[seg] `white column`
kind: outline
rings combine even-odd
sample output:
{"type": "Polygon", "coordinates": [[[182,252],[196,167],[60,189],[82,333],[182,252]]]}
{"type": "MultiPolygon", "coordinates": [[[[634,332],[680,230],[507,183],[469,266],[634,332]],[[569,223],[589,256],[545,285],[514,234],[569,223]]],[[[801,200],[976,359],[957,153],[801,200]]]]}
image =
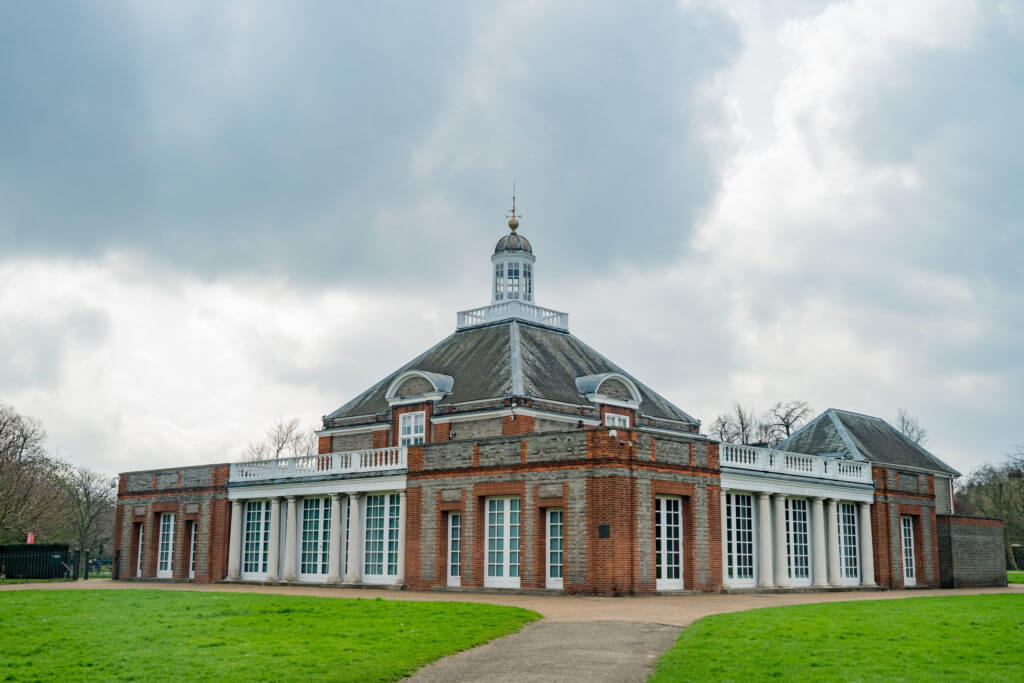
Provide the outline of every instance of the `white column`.
{"type": "Polygon", "coordinates": [[[242,500],[233,500],[231,508],[230,531],[228,555],[228,580],[240,580],[241,558],[242,500]]]}
{"type": "Polygon", "coordinates": [[[842,586],[840,566],[840,559],[838,529],[838,500],[829,498],[827,510],[826,537],[828,564],[828,581],[831,586],[842,586]]]}
{"type": "Polygon", "coordinates": [[[361,529],[362,521],[361,501],[362,493],[349,493],[349,526],[347,571],[345,581],[349,583],[360,583],[362,555],[362,533],[361,529]]]}
{"type": "Polygon", "coordinates": [[[860,518],[859,533],[861,564],[861,586],[876,586],[874,579],[873,548],[872,539],[872,526],[870,510],[871,504],[867,502],[860,502],[859,507],[860,518]]]}
{"type": "Polygon", "coordinates": [[[823,498],[817,497],[812,499],[812,547],[813,581],[814,587],[823,588],[828,586],[827,575],[827,557],[825,531],[825,524],[823,498]]]}
{"type": "Polygon", "coordinates": [[[281,499],[276,497],[271,499],[270,518],[270,525],[268,545],[268,564],[267,581],[274,582],[279,580],[280,572],[280,529],[281,499]]]}
{"type": "Polygon", "coordinates": [[[297,502],[295,496],[286,496],[287,512],[285,546],[284,550],[285,556],[285,565],[283,581],[297,581],[296,569],[297,553],[297,502]]]}
{"type": "Polygon", "coordinates": [[[327,582],[340,582],[341,578],[340,569],[341,546],[342,536],[341,532],[342,520],[341,509],[342,497],[341,493],[333,493],[331,497],[331,508],[329,550],[329,558],[327,582]]]}
{"type": "Polygon", "coordinates": [[[770,493],[758,493],[758,500],[758,583],[758,587],[770,588],[774,587],[773,578],[773,555],[772,542],[770,493]]]}
{"type": "Polygon", "coordinates": [[[786,496],[781,494],[774,494],[775,509],[774,522],[774,569],[775,583],[777,587],[789,586],[786,528],[786,515],[785,510],[786,496]]]}
{"type": "Polygon", "coordinates": [[[722,537],[721,542],[722,553],[721,574],[723,588],[728,586],[728,574],[727,521],[727,491],[721,488],[721,502],[720,506],[721,520],[721,524],[720,528],[722,537]]]}
{"type": "Polygon", "coordinates": [[[406,516],[406,493],[404,490],[399,493],[400,502],[399,511],[399,527],[397,573],[395,585],[400,586],[404,586],[405,572],[406,530],[406,526],[405,522],[406,516]]]}

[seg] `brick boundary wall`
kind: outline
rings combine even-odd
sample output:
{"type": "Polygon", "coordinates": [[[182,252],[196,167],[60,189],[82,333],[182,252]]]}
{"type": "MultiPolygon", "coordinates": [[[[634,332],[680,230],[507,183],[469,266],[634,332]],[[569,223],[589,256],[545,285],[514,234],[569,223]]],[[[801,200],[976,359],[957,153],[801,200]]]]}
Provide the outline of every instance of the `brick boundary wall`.
{"type": "Polygon", "coordinates": [[[938,515],[937,520],[939,547],[941,587],[1003,586],[1007,585],[1005,542],[1003,522],[998,519],[950,515],[938,515]]]}

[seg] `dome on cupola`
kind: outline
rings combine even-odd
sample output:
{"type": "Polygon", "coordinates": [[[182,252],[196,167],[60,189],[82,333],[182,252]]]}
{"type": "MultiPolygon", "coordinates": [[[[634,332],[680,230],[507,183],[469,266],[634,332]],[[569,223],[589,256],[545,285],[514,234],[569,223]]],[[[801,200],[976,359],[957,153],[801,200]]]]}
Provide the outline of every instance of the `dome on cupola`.
{"type": "Polygon", "coordinates": [[[498,241],[493,254],[498,254],[510,252],[523,252],[533,254],[532,247],[526,238],[514,232],[503,237],[498,241]]]}

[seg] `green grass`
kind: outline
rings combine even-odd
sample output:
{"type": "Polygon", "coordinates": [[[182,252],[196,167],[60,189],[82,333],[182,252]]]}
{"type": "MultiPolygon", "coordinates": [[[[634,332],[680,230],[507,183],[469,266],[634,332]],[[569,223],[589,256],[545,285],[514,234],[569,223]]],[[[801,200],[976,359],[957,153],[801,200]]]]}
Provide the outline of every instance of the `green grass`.
{"type": "Polygon", "coordinates": [[[457,602],[424,602],[158,590],[80,590],[36,591],[0,591],[0,680],[110,679],[127,680],[192,680],[199,679],[254,680],[324,679],[335,680],[389,680],[408,675],[430,661],[515,631],[540,615],[520,608],[457,602]]]}
{"type": "Polygon", "coordinates": [[[1007,571],[1007,577],[1008,583],[1015,584],[1024,584],[1024,571],[1007,571]]]}
{"type": "Polygon", "coordinates": [[[684,630],[676,644],[661,659],[651,680],[725,680],[738,681],[767,679],[870,680],[1021,680],[1024,674],[1024,595],[981,595],[817,604],[763,609],[706,617],[684,630]]]}

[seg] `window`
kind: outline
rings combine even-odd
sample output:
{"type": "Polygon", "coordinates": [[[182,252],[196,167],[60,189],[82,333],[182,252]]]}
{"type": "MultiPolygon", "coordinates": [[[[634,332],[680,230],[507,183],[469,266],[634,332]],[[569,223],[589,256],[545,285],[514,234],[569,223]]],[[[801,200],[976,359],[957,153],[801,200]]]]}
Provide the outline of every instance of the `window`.
{"type": "Polygon", "coordinates": [[[158,550],[157,578],[172,578],[173,574],[172,564],[173,562],[174,529],[175,513],[165,513],[160,516],[158,550]]]}
{"type": "Polygon", "coordinates": [[[904,586],[912,586],[916,585],[913,521],[912,517],[908,516],[901,516],[902,547],[904,586]]]}
{"type": "Polygon", "coordinates": [[[448,586],[461,586],[461,514],[456,512],[451,512],[448,516],[448,586]]]}
{"type": "Polygon", "coordinates": [[[859,578],[857,512],[855,503],[838,503],[841,578],[845,584],[858,584],[859,578]]]}
{"type": "Polygon", "coordinates": [[[751,494],[739,494],[727,493],[726,498],[726,534],[727,578],[730,586],[753,586],[755,577],[754,513],[753,498],[751,494]]]}
{"type": "Polygon", "coordinates": [[[270,500],[265,501],[248,501],[245,508],[243,542],[243,550],[242,573],[252,578],[267,574],[270,520],[270,500]]]}
{"type": "Polygon", "coordinates": [[[520,299],[520,264],[517,262],[509,262],[507,268],[507,289],[508,299],[520,299]]]}
{"type": "Polygon", "coordinates": [[[804,499],[786,498],[786,529],[788,568],[788,576],[794,584],[809,583],[810,579],[808,511],[807,501],[804,499]]]}
{"type": "Polygon", "coordinates": [[[421,444],[425,442],[425,413],[422,411],[418,412],[406,413],[399,415],[399,446],[405,446],[421,444]]]}
{"type": "Polygon", "coordinates": [[[630,425],[630,420],[629,416],[612,413],[605,413],[605,424],[607,427],[629,429],[630,425]]]}
{"type": "Polygon", "coordinates": [[[500,301],[504,299],[504,263],[495,263],[495,300],[500,301]]]}
{"type": "Polygon", "coordinates": [[[563,585],[563,559],[564,523],[563,510],[559,508],[548,508],[547,513],[547,534],[546,543],[547,551],[546,564],[547,568],[546,587],[550,589],[561,589],[563,585]]]}
{"type": "Polygon", "coordinates": [[[400,520],[400,494],[375,494],[366,496],[364,545],[363,580],[368,583],[389,583],[397,576],[398,554],[398,536],[400,520]]]}
{"type": "Polygon", "coordinates": [[[655,530],[656,590],[678,590],[683,588],[681,543],[682,539],[681,508],[681,499],[677,497],[657,497],[655,503],[655,530]]]}
{"type": "Polygon", "coordinates": [[[487,546],[485,586],[492,587],[519,587],[520,563],[520,499],[508,497],[487,498],[487,546]]]}
{"type": "Polygon", "coordinates": [[[532,266],[528,263],[524,263],[522,267],[523,277],[523,299],[526,301],[533,301],[532,278],[532,266]]]}
{"type": "Polygon", "coordinates": [[[319,577],[328,573],[328,568],[330,549],[330,530],[331,500],[328,496],[324,498],[307,498],[303,500],[302,530],[300,556],[300,574],[306,577],[319,577]]]}

